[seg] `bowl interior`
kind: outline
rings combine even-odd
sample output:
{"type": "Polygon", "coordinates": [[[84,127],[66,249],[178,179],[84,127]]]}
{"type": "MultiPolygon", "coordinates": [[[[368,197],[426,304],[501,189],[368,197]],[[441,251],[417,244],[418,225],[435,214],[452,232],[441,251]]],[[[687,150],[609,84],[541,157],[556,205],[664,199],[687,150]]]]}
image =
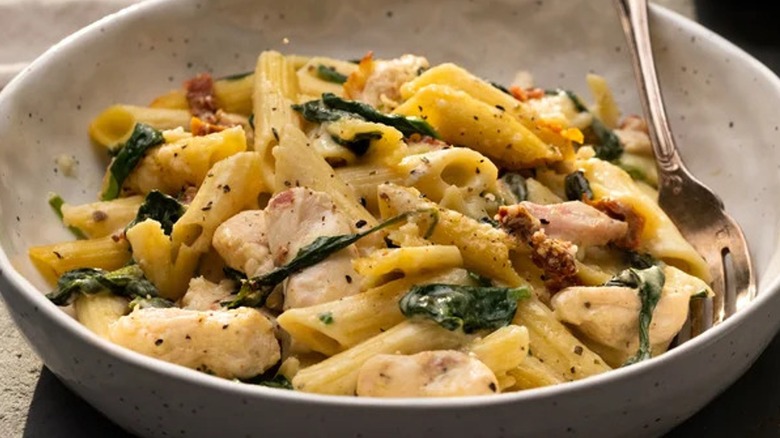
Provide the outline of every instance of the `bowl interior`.
{"type": "MultiPolygon", "coordinates": [[[[199,72],[208,71],[217,76],[252,70],[259,51],[272,48],[287,53],[318,54],[354,60],[371,49],[379,57],[390,57],[409,52],[427,56],[432,63],[453,61],[486,78],[508,84],[519,69],[532,71],[538,86],[570,88],[586,96],[584,76],[591,71],[607,77],[625,114],[639,112],[628,54],[610,0],[548,0],[544,2],[511,0],[389,3],[376,1],[298,0],[294,2],[235,0],[220,2],[154,1],[86,30],[38,61],[4,91],[0,100],[0,245],[15,268],[41,292],[49,288],[27,259],[27,247],[71,239],[47,205],[47,192],[55,191],[71,204],[94,201],[108,158],[87,139],[86,128],[92,117],[112,103],[143,104],[199,72]],[[58,171],[55,159],[62,155],[74,156],[78,164],[76,177],[68,177],[58,171]]],[[[717,192],[747,233],[760,281],[760,292],[767,292],[780,271],[777,236],[780,211],[775,194],[780,188],[778,145],[780,134],[773,109],[780,101],[778,81],[768,70],[707,31],[663,11],[655,10],[652,22],[660,78],[675,134],[683,155],[695,175],[717,192]]]]}

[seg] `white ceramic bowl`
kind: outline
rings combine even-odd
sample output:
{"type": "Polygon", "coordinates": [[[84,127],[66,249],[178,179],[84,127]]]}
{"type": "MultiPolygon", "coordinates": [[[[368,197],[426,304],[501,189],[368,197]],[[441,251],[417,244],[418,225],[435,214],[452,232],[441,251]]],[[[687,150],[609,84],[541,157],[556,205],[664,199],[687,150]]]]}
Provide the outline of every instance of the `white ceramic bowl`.
{"type": "Polygon", "coordinates": [[[146,2],[103,20],[66,39],[35,62],[0,94],[0,288],[19,327],[50,369],[83,398],[127,430],[145,436],[487,436],[635,436],[659,434],[684,420],[736,379],[752,363],[778,328],[780,309],[778,244],[780,136],[776,114],[780,104],[780,81],[765,67],[713,33],[663,9],[654,8],[651,15],[660,76],[681,151],[695,174],[721,194],[730,210],[746,230],[760,279],[758,299],[740,313],[713,330],[657,359],[575,383],[494,397],[441,400],[374,400],[310,395],[238,384],[147,358],[98,339],[42,296],[48,288],[26,259],[27,247],[70,238],[46,205],[46,192],[56,190],[73,203],[94,200],[106,161],[87,141],[86,126],[91,118],[110,103],[144,103],[197,72],[207,70],[219,75],[250,70],[260,50],[274,48],[285,52],[355,58],[370,50],[385,58],[411,51],[428,56],[432,62],[454,61],[490,79],[508,82],[517,69],[530,69],[543,87],[561,86],[582,91],[586,72],[595,71],[609,78],[626,113],[638,111],[628,57],[610,0],[404,2],[315,0],[159,1],[146,2]],[[54,158],[63,153],[75,156],[79,162],[77,179],[55,173],[54,158]]]}

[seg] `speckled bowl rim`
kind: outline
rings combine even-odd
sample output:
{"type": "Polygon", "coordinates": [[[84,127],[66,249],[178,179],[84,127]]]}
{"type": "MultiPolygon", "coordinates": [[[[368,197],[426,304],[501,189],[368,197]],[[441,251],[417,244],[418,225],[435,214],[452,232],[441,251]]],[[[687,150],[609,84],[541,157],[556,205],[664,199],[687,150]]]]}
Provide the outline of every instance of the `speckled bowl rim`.
{"type": "MultiPolygon", "coordinates": [[[[275,399],[304,404],[318,404],[380,408],[407,407],[424,408],[470,408],[516,403],[569,395],[595,385],[612,385],[637,377],[653,367],[666,366],[688,355],[695,354],[736,328],[747,318],[753,317],[773,294],[780,293],[780,275],[768,285],[759,289],[758,295],[747,307],[717,326],[683,345],[651,360],[584,379],[562,384],[487,397],[475,396],[452,398],[409,398],[387,399],[325,395],[275,389],[230,381],[145,356],[102,339],[48,301],[45,296],[13,267],[4,250],[0,245],[0,275],[6,275],[14,290],[3,293],[19,293],[32,301],[46,318],[50,318],[84,342],[109,353],[120,360],[187,383],[219,391],[231,392],[241,396],[275,399]]],[[[65,38],[45,52],[18,75],[0,93],[0,101],[7,98],[26,80],[27,73],[45,65],[63,48],[79,44],[81,39],[117,22],[141,15],[152,14],[177,0],[147,0],[107,16],[65,38]]],[[[655,18],[674,23],[687,34],[707,38],[725,53],[748,65],[765,78],[780,91],[780,79],[766,66],[732,43],[697,23],[660,6],[652,4],[651,15],[655,18]]]]}

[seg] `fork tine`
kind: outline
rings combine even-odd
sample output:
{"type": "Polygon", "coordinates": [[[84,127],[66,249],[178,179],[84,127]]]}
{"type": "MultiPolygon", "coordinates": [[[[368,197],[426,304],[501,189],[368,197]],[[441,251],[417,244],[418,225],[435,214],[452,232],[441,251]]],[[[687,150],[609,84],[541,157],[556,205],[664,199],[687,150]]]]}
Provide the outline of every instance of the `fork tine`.
{"type": "Polygon", "coordinates": [[[738,236],[732,242],[730,248],[733,267],[745,267],[742,269],[734,269],[730,279],[730,283],[729,288],[734,291],[733,303],[734,305],[734,312],[738,311],[750,302],[756,295],[756,285],[752,266],[748,251],[746,247],[744,237],[738,227],[737,229],[738,236]]]}
{"type": "Polygon", "coordinates": [[[718,323],[725,319],[726,310],[725,305],[727,291],[725,281],[725,270],[723,257],[721,251],[716,251],[712,250],[704,254],[712,275],[712,287],[714,294],[711,300],[712,304],[711,315],[709,322],[704,330],[710,326],[718,323]]]}

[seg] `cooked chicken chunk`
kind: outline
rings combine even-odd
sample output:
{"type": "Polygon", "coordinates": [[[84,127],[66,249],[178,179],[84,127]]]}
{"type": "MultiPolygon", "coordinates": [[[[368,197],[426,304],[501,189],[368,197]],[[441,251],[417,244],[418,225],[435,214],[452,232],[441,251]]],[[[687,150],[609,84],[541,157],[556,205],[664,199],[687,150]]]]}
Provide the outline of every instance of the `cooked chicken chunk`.
{"type": "MultiPolygon", "coordinates": [[[[642,305],[636,288],[599,286],[597,287],[571,287],[561,290],[552,298],[551,303],[557,317],[562,321],[575,326],[587,337],[593,341],[614,350],[612,365],[617,367],[637,351],[639,343],[638,317],[642,305]]],[[[681,329],[688,315],[689,302],[691,295],[708,289],[703,282],[673,267],[664,267],[665,281],[660,300],[654,310],[649,333],[654,353],[662,352],[681,329]]]]}
{"type": "Polygon", "coordinates": [[[441,351],[428,351],[412,355],[377,355],[366,361],[359,371],[356,391],[358,396],[383,397],[440,397],[495,394],[498,390],[498,382],[493,372],[479,360],[463,352],[443,350],[441,351]]]}
{"type": "Polygon", "coordinates": [[[218,284],[211,282],[201,276],[190,280],[188,290],[181,299],[181,304],[184,309],[205,311],[210,310],[220,310],[222,307],[220,303],[228,298],[233,293],[233,286],[231,282],[226,279],[218,284]]]}
{"type": "Polygon", "coordinates": [[[225,378],[248,378],[261,374],[280,360],[279,344],[274,336],[271,322],[257,310],[245,308],[231,310],[206,312],[174,308],[147,308],[135,311],[111,324],[109,328],[109,337],[113,342],[142,354],[225,378]]]}
{"type": "MultiPolygon", "coordinates": [[[[269,247],[275,264],[279,266],[289,262],[297,255],[300,249],[313,242],[317,237],[341,235],[352,233],[352,227],[346,216],[337,210],[335,205],[327,194],[303,188],[295,188],[279,193],[271,199],[266,210],[269,247]]],[[[352,259],[359,256],[357,249],[353,244],[317,264],[290,276],[285,285],[284,309],[304,307],[331,301],[360,292],[360,277],[352,266],[352,259]]]]}
{"type": "Polygon", "coordinates": [[[249,210],[237,214],[223,223],[216,229],[212,242],[213,246],[229,267],[245,273],[250,277],[256,276],[268,272],[275,267],[269,250],[266,220],[266,213],[261,210],[249,210]]]}
{"type": "Polygon", "coordinates": [[[374,61],[371,72],[366,79],[364,87],[359,94],[349,96],[354,99],[362,101],[384,110],[391,110],[401,102],[400,88],[403,84],[412,80],[418,76],[421,71],[428,68],[429,64],[426,58],[407,54],[397,59],[374,61]]]}
{"type": "Polygon", "coordinates": [[[525,201],[518,204],[541,222],[541,227],[549,237],[568,241],[579,246],[599,246],[622,239],[628,233],[628,225],[624,222],[612,218],[593,207],[578,201],[570,201],[557,204],[541,205],[525,201]]]}

